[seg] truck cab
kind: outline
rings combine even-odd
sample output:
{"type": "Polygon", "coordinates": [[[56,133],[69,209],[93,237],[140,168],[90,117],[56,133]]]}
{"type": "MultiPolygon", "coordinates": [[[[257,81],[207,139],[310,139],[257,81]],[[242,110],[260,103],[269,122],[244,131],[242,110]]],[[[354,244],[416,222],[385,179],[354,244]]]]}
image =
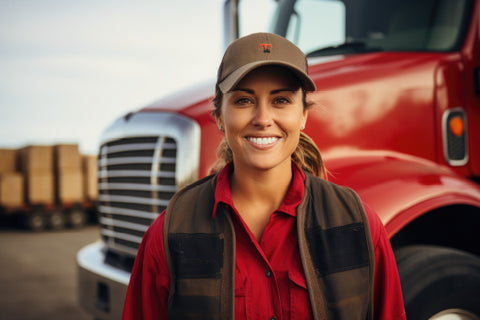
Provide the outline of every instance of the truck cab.
{"type": "MultiPolygon", "coordinates": [[[[319,146],[329,172],[328,180],[353,188],[379,216],[384,224],[396,256],[408,320],[480,319],[480,236],[477,230],[480,223],[480,124],[480,0],[279,0],[273,2],[270,31],[286,37],[295,43],[307,54],[310,74],[318,89],[307,98],[314,104],[305,131],[319,146]]],[[[166,207],[171,196],[180,188],[210,173],[216,161],[216,149],[222,137],[211,115],[214,81],[203,83],[167,97],[117,119],[103,134],[98,156],[99,216],[101,240],[82,249],[78,254],[80,304],[97,319],[119,319],[130,274],[138,247],[147,228],[166,207]]],[[[242,22],[238,15],[240,1],[226,0],[225,5],[225,44],[240,36],[242,22]]]]}

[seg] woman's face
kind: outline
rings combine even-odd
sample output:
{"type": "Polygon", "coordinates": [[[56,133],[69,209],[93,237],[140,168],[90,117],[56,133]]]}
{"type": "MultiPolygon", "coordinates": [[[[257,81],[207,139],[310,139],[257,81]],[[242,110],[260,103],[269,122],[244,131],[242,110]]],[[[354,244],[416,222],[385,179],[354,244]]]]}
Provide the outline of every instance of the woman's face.
{"type": "Polygon", "coordinates": [[[244,168],[266,170],[275,168],[290,169],[291,163],[291,156],[297,147],[301,128],[306,124],[307,112],[303,106],[303,93],[298,81],[289,71],[280,67],[266,66],[254,70],[244,77],[238,85],[230,92],[224,94],[221,106],[221,113],[217,121],[224,128],[227,141],[232,151],[235,169],[244,168]]]}

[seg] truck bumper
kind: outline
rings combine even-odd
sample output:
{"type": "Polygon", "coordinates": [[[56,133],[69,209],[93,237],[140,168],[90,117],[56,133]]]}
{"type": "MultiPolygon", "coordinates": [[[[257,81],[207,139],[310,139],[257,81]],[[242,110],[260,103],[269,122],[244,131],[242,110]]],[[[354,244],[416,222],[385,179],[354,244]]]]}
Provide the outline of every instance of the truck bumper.
{"type": "Polygon", "coordinates": [[[105,254],[104,245],[100,240],[81,249],[77,255],[78,279],[78,296],[80,305],[97,319],[107,320],[114,319],[121,319],[124,300],[130,276],[130,273],[113,267],[104,263],[105,254]]]}

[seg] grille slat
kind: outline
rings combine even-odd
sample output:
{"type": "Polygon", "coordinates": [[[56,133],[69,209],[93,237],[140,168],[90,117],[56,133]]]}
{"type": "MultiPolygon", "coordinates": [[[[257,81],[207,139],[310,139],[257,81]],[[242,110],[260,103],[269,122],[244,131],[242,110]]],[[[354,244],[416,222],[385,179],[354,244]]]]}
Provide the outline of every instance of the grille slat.
{"type": "Polygon", "coordinates": [[[131,209],[119,208],[112,207],[106,206],[100,206],[99,209],[102,213],[106,214],[110,214],[121,215],[132,217],[144,219],[149,219],[154,220],[159,215],[156,213],[154,213],[136,210],[131,209]]]}
{"type": "MultiPolygon", "coordinates": [[[[131,170],[120,170],[116,171],[112,170],[99,170],[98,174],[99,178],[120,177],[149,177],[153,176],[151,171],[131,170]]],[[[172,172],[162,172],[164,171],[154,174],[154,177],[170,178],[174,178],[176,173],[172,172]]]]}
{"type": "Polygon", "coordinates": [[[153,150],[155,147],[156,143],[130,143],[132,144],[113,145],[109,144],[106,148],[104,148],[102,152],[112,154],[112,153],[128,151],[143,150],[153,150]]]}
{"type": "MultiPolygon", "coordinates": [[[[122,158],[113,158],[107,159],[100,164],[103,166],[107,165],[106,166],[122,164],[152,164],[154,158],[150,157],[124,157],[122,158]]],[[[160,158],[160,163],[164,164],[167,163],[171,164],[176,162],[176,158],[171,158],[165,157],[161,159],[160,158]]]]}
{"type": "Polygon", "coordinates": [[[159,205],[157,206],[167,206],[169,201],[167,200],[157,199],[145,198],[129,196],[117,195],[99,195],[98,197],[100,202],[115,202],[119,203],[124,202],[134,204],[159,205]]]}
{"type": "Polygon", "coordinates": [[[110,218],[106,218],[102,217],[99,221],[102,225],[114,227],[118,227],[128,229],[145,232],[146,232],[148,228],[149,227],[142,224],[132,223],[130,222],[120,221],[116,219],[110,218]]]}
{"type": "Polygon", "coordinates": [[[99,183],[99,190],[135,190],[150,191],[167,192],[174,193],[178,189],[174,186],[164,185],[139,184],[129,183],[99,183]]]}
{"type": "Polygon", "coordinates": [[[101,231],[101,235],[108,237],[114,238],[115,239],[119,239],[127,241],[134,243],[138,245],[142,242],[142,237],[130,235],[131,234],[117,232],[110,230],[106,229],[102,229],[101,231]]]}
{"type": "Polygon", "coordinates": [[[98,164],[99,200],[99,218],[102,238],[111,250],[134,257],[144,234],[155,218],[166,208],[170,199],[177,190],[176,181],[177,143],[173,138],[160,136],[152,137],[131,137],[113,140],[102,145],[99,154],[98,164]]]}

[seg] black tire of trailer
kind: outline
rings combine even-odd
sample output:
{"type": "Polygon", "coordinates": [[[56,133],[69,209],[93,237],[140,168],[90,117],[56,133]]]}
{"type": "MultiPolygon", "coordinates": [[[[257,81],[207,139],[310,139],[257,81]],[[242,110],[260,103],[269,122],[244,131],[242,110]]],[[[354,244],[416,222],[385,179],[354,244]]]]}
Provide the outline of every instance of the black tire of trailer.
{"type": "Polygon", "coordinates": [[[28,229],[32,231],[39,232],[44,230],[45,229],[47,225],[47,220],[46,222],[45,216],[42,211],[39,211],[35,210],[30,212],[26,212],[22,214],[22,219],[21,219],[24,226],[28,229]]]}
{"type": "Polygon", "coordinates": [[[49,211],[45,213],[47,219],[48,227],[53,230],[60,230],[64,229],[65,225],[65,221],[66,219],[62,211],[58,209],[54,209],[49,211]]]}
{"type": "Polygon", "coordinates": [[[87,215],[84,209],[78,207],[74,207],[72,208],[66,212],[67,225],[71,228],[76,229],[83,227],[87,222],[87,215]]]}
{"type": "Polygon", "coordinates": [[[472,254],[458,250],[444,247],[420,245],[401,248],[395,251],[396,258],[402,287],[406,312],[408,320],[426,320],[441,319],[440,315],[456,315],[458,319],[480,319],[480,258],[472,254]]]}

